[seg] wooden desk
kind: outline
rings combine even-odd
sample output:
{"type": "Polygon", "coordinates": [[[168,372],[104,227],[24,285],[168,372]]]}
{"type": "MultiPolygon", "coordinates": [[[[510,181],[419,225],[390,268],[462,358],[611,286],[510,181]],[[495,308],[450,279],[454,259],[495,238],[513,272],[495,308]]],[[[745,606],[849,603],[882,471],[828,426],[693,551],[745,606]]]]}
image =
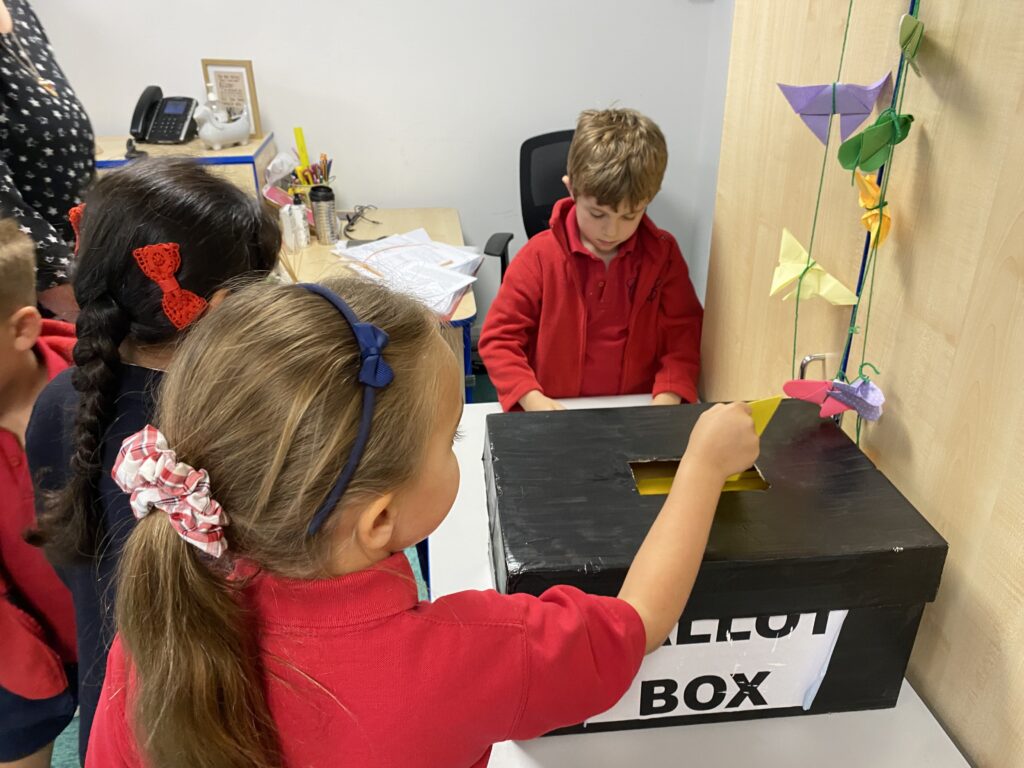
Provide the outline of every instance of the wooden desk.
{"type": "MultiPolygon", "coordinates": [[[[451,208],[419,208],[415,209],[381,209],[368,212],[369,217],[380,223],[376,224],[362,220],[351,230],[350,238],[368,240],[421,228],[425,229],[433,240],[456,246],[464,245],[458,212],[451,208]]],[[[281,256],[281,266],[287,277],[298,282],[319,282],[328,277],[346,275],[349,271],[329,247],[315,242],[298,254],[281,256]]],[[[449,322],[443,325],[442,334],[464,366],[466,377],[466,400],[471,403],[473,380],[471,361],[471,328],[477,312],[473,290],[469,287],[459,302],[449,322]]]]}
{"type": "MultiPolygon", "coordinates": [[[[137,148],[152,157],[182,156],[191,158],[248,192],[259,197],[267,166],[276,154],[276,146],[273,134],[269,133],[260,139],[255,139],[245,144],[218,150],[208,150],[199,139],[183,144],[173,145],[137,143],[137,148]]],[[[125,157],[127,136],[108,136],[96,138],[96,166],[98,175],[123,166],[130,162],[125,157]]]]}
{"type": "MultiPolygon", "coordinates": [[[[489,760],[491,768],[618,768],[624,764],[657,768],[695,763],[705,768],[829,766],[833,768],[905,768],[909,766],[935,768],[967,768],[967,762],[909,684],[904,682],[896,708],[823,715],[764,719],[546,737],[528,742],[506,742],[496,745],[489,760]]],[[[489,555],[490,538],[484,472],[482,461],[486,415],[502,410],[496,402],[467,405],[459,426],[463,437],[454,447],[461,473],[460,488],[450,513],[428,540],[432,599],[463,590],[495,588],[489,555]]],[[[559,400],[568,408],[598,408],[649,404],[650,395],[627,396],[559,400]]]]}

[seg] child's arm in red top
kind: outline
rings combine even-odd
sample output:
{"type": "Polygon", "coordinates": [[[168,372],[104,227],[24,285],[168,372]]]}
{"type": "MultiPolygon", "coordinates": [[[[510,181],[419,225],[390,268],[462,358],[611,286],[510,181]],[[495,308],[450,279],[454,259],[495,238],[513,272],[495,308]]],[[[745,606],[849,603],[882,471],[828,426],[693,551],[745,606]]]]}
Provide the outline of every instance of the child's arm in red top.
{"type": "Polygon", "coordinates": [[[652,393],[656,398],[664,393],[673,393],[686,402],[697,402],[697,384],[700,368],[701,333],[703,310],[689,277],[688,270],[677,243],[673,239],[669,269],[661,293],[658,319],[659,363],[652,393]]]}
{"type": "Polygon", "coordinates": [[[479,350],[489,376],[496,389],[503,409],[507,411],[514,407],[528,392],[542,390],[527,356],[535,344],[539,324],[542,293],[542,279],[538,260],[528,244],[511,262],[497,295],[488,312],[479,341],[479,350]]]}

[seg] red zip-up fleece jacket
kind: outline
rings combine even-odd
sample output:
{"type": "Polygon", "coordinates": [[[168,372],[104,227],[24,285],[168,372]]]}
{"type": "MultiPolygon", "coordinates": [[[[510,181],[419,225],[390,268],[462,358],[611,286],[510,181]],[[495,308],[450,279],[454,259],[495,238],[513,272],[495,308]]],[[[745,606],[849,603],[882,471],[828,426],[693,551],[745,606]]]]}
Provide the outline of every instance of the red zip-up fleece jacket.
{"type": "MultiPolygon", "coordinates": [[[[0,686],[25,699],[46,699],[62,693],[68,685],[63,664],[76,662],[76,647],[74,613],[70,593],[40,550],[24,541],[23,533],[35,523],[32,484],[25,453],[17,437],[7,430],[0,430],[0,660],[0,686]]],[[[34,350],[51,379],[70,365],[75,342],[74,327],[67,323],[43,319],[42,333],[34,350]]]]}
{"type": "MultiPolygon", "coordinates": [[[[574,201],[567,197],[555,204],[550,222],[551,229],[533,236],[512,260],[501,287],[488,312],[479,343],[479,351],[505,411],[512,410],[526,393],[536,389],[552,399],[580,396],[586,349],[586,308],[566,229],[567,217],[576,215],[574,201]]],[[[606,395],[673,392],[688,402],[696,402],[703,310],[689,278],[687,266],[672,234],[658,228],[645,214],[637,232],[636,253],[641,264],[634,293],[618,390],[606,395]]]]}

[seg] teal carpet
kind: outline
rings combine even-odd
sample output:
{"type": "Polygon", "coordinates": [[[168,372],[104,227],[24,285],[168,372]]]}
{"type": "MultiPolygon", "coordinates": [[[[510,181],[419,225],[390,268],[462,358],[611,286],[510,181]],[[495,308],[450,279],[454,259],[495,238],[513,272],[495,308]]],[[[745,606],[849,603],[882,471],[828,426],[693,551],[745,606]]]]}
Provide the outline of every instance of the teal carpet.
{"type": "Polygon", "coordinates": [[[79,719],[77,715],[56,741],[51,762],[52,768],[79,768],[78,753],[79,719]]]}

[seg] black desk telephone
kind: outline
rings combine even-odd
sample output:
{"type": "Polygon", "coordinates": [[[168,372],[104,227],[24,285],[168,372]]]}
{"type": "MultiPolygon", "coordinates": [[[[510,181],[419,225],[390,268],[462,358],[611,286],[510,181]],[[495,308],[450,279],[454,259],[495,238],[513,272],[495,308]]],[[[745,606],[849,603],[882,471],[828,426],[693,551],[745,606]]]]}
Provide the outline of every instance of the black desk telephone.
{"type": "Polygon", "coordinates": [[[131,136],[138,142],[161,144],[177,144],[189,141],[196,135],[196,125],[193,119],[193,114],[197,106],[196,100],[188,97],[163,97],[162,89],[157,86],[147,86],[137,102],[132,119],[130,129],[131,136]]]}

